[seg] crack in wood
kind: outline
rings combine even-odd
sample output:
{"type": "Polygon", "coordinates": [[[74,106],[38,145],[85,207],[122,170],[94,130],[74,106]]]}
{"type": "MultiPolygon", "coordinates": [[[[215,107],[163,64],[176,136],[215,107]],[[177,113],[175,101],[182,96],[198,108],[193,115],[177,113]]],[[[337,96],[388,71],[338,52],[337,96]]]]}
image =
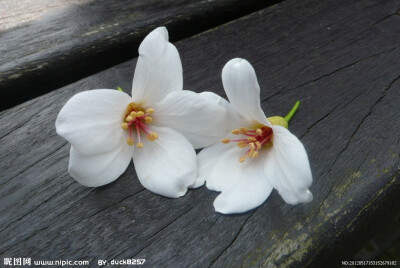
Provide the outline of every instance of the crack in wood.
{"type": "Polygon", "coordinates": [[[374,108],[379,102],[383,99],[387,92],[391,87],[400,77],[400,75],[399,75],[390,83],[388,87],[385,88],[382,94],[378,100],[372,105],[368,113],[364,116],[351,135],[348,142],[343,150],[341,150],[333,162],[332,167],[333,167],[339,158],[342,153],[347,149],[352,140],[354,136],[359,130],[362,125],[367,118],[371,115],[374,108]]]}
{"type": "MultiPolygon", "coordinates": [[[[340,103],[334,107],[330,110],[325,115],[309,126],[303,134],[299,136],[299,139],[301,139],[305,137],[316,125],[323,121],[330,116],[332,112],[336,111],[338,108],[339,107],[343,105],[343,104],[344,103],[340,103]]],[[[344,108],[345,107],[359,97],[365,92],[363,91],[361,91],[361,92],[344,104],[344,108]]]]}
{"type": "Polygon", "coordinates": [[[239,236],[249,219],[252,217],[256,210],[253,210],[250,214],[245,220],[244,222],[239,229],[235,235],[232,239],[230,243],[224,248],[221,251],[215,258],[211,263],[209,266],[210,267],[212,267],[228,249],[232,246],[239,236]]]}
{"type": "Polygon", "coordinates": [[[345,69],[353,66],[361,62],[372,58],[377,56],[391,52],[400,47],[400,45],[398,45],[391,49],[380,52],[367,57],[362,58],[352,63],[343,66],[329,73],[322,75],[321,76],[317,78],[303,83],[297,86],[285,90],[279,91],[265,98],[260,102],[263,103],[278,95],[286,93],[302,87],[309,84],[313,83],[322,79],[330,76],[345,69]]]}

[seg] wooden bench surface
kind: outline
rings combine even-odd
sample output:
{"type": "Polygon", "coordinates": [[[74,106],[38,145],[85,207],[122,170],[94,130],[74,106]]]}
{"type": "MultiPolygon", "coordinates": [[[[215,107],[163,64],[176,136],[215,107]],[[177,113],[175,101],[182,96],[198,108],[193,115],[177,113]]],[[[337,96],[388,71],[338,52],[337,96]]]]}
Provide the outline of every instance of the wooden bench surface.
{"type": "Polygon", "coordinates": [[[133,1],[129,0],[110,1],[106,0],[69,0],[65,1],[53,0],[32,1],[28,0],[2,0],[0,6],[0,30],[5,29],[0,35],[0,111],[90,75],[137,56],[137,49],[144,36],[151,30],[160,25],[168,26],[174,41],[192,35],[269,5],[277,0],[249,0],[245,2],[238,0],[208,1],[200,0],[191,1],[185,0],[152,1],[144,0],[133,1]]]}
{"type": "Polygon", "coordinates": [[[137,178],[132,163],[117,181],[101,188],[86,188],[74,181],[67,173],[69,146],[55,131],[54,121],[61,108],[71,96],[78,92],[95,88],[115,88],[120,85],[126,92],[130,91],[136,59],[128,61],[0,113],[0,257],[28,256],[38,259],[52,259],[91,260],[93,265],[100,259],[144,258],[148,267],[270,267],[339,265],[337,258],[348,261],[366,241],[375,227],[384,226],[384,219],[399,216],[400,202],[399,164],[400,142],[400,17],[396,11],[399,7],[398,1],[307,0],[303,1],[287,0],[244,17],[175,43],[180,53],[184,71],[184,88],[198,92],[206,90],[222,94],[221,71],[224,64],[233,57],[247,58],[255,68],[261,88],[262,107],[268,116],[285,114],[296,100],[303,101],[289,128],[304,143],[310,159],[314,180],[311,190],[315,197],[311,203],[294,206],[286,205],[275,190],[262,206],[246,214],[226,216],[215,213],[212,204],[217,194],[203,187],[189,192],[181,199],[169,199],[153,194],[142,187],[137,178]]]}

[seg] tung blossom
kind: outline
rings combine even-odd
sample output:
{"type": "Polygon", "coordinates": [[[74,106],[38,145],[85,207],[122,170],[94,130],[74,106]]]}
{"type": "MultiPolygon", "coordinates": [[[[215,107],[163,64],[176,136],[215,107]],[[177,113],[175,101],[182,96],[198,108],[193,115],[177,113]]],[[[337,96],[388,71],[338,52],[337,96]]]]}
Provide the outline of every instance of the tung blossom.
{"type": "Polygon", "coordinates": [[[286,118],[274,116],[267,119],[260,105],[260,90],[254,69],[247,60],[237,58],[230,61],[223,67],[222,78],[224,88],[230,103],[223,99],[209,94],[209,98],[223,107],[228,111],[228,127],[230,131],[221,142],[202,150],[198,156],[198,179],[192,187],[198,187],[205,183],[208,189],[222,192],[214,202],[215,211],[222,213],[241,213],[252,209],[263,203],[275,187],[286,203],[295,204],[312,201],[312,195],[308,188],[313,181],[307,154],[302,144],[288,129],[288,123],[299,103],[286,118]]]}
{"type": "Polygon", "coordinates": [[[133,81],[132,96],[118,90],[106,89],[91,90],[76,94],[67,102],[58,115],[56,122],[56,132],[71,144],[69,170],[70,175],[83,185],[94,187],[110,183],[119,177],[126,169],[132,159],[139,179],[143,186],[160,195],[175,198],[185,194],[188,187],[196,181],[197,171],[195,148],[204,147],[216,142],[220,134],[215,130],[222,124],[225,118],[224,110],[201,95],[190,91],[183,90],[182,66],[178,52],[175,46],[168,42],[168,33],[165,27],[160,27],[151,32],[139,46],[139,55],[133,81]]]}

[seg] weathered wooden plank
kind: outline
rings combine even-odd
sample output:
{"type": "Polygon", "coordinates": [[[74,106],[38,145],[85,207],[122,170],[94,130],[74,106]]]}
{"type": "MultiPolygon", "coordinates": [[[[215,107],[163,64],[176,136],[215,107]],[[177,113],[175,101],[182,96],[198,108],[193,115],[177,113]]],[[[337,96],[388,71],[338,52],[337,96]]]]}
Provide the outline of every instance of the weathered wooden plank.
{"type": "Polygon", "coordinates": [[[23,104],[0,114],[0,171],[0,214],[0,257],[28,255],[35,258],[88,259],[93,263],[98,259],[146,258],[148,266],[203,266],[224,267],[273,266],[340,265],[339,260],[349,260],[367,239],[372,227],[383,226],[382,217],[388,220],[398,213],[400,206],[398,197],[400,192],[399,176],[400,130],[400,74],[398,67],[400,56],[400,36],[395,34],[400,30],[397,1],[292,1],[288,0],[239,20],[177,43],[184,66],[185,88],[197,91],[207,90],[223,93],[219,74],[225,62],[234,57],[246,57],[255,67],[262,90],[263,108],[267,115],[284,114],[295,100],[302,100],[302,106],[292,122],[291,130],[300,137],[308,151],[314,176],[313,203],[295,206],[286,205],[275,191],[259,209],[239,216],[223,216],[213,212],[212,203],[217,194],[203,188],[191,191],[184,198],[173,200],[154,195],[139,185],[132,165],[121,178],[110,185],[96,189],[88,189],[74,182],[66,172],[68,157],[68,145],[55,134],[54,123],[56,115],[68,98],[77,92],[93,88],[130,88],[135,59],[23,104]]]}
{"type": "MultiPolygon", "coordinates": [[[[396,249],[400,244],[400,217],[398,217],[393,220],[388,222],[385,228],[374,229],[374,234],[365,246],[355,255],[354,259],[373,260],[400,260],[400,248],[396,249]]],[[[385,220],[385,216],[381,218],[385,220]]]]}
{"type": "Polygon", "coordinates": [[[0,31],[11,29],[22,26],[39,18],[40,18],[50,11],[53,11],[64,8],[72,4],[78,4],[84,2],[81,0],[2,0],[0,3],[0,31]]]}
{"type": "Polygon", "coordinates": [[[250,0],[245,2],[237,0],[204,1],[200,0],[193,1],[183,0],[155,1],[129,1],[83,0],[53,1],[46,0],[36,1],[25,0],[21,1],[6,0],[0,2],[0,22],[7,30],[0,33],[0,111],[60,87],[84,77],[90,75],[137,56],[137,47],[147,32],[160,25],[166,25],[175,40],[197,33],[267,6],[277,1],[250,0]],[[16,28],[9,28],[14,24],[16,28]],[[26,23],[20,24],[25,19],[26,23]]]}

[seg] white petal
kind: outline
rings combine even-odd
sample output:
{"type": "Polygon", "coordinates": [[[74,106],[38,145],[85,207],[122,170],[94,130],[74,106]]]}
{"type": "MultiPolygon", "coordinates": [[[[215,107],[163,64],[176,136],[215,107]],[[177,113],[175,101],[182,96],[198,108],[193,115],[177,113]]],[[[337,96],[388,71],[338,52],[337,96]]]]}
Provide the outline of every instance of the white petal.
{"type": "Polygon", "coordinates": [[[224,191],[215,199],[214,203],[214,207],[216,211],[224,214],[241,213],[251,210],[261,205],[267,199],[271,192],[273,188],[269,183],[265,177],[258,176],[260,177],[248,177],[247,180],[241,180],[230,190],[224,191]]]}
{"type": "Polygon", "coordinates": [[[236,181],[240,177],[236,176],[226,176],[224,172],[231,169],[231,165],[235,166],[240,164],[239,159],[246,151],[245,149],[236,147],[235,144],[224,144],[222,143],[218,146],[216,145],[209,148],[205,148],[204,156],[201,156],[199,159],[199,169],[203,170],[204,168],[200,166],[200,165],[204,165],[209,166],[209,170],[205,173],[206,177],[206,185],[208,189],[216,191],[222,191],[230,188],[236,181]],[[210,157],[210,161],[205,161],[205,157],[210,157]],[[216,160],[213,166],[211,163],[212,160],[216,160]]]}
{"type": "Polygon", "coordinates": [[[257,159],[246,159],[244,163],[239,163],[239,157],[246,152],[246,149],[234,147],[236,148],[231,147],[227,152],[220,156],[220,160],[218,161],[213,169],[209,179],[207,179],[207,187],[210,187],[210,182],[214,188],[223,192],[214,200],[214,206],[216,211],[224,214],[235,213],[241,213],[256,208],[264,202],[270,194],[272,190],[272,187],[268,181],[264,174],[264,166],[266,154],[261,154],[257,159]]]}
{"type": "MultiPolygon", "coordinates": [[[[225,144],[219,142],[211,146],[203,149],[198,155],[198,176],[195,183],[190,188],[196,188],[202,186],[205,182],[208,178],[207,187],[211,190],[215,190],[212,179],[209,179],[213,169],[219,159],[221,158],[222,154],[226,153],[232,146],[225,144]]],[[[225,133],[221,138],[238,138],[230,134],[231,130],[236,129],[240,127],[245,127],[251,124],[251,122],[247,120],[241,115],[237,111],[228,101],[216,94],[209,92],[203,92],[199,94],[211,102],[215,103],[221,107],[226,110],[228,116],[226,124],[225,133]]],[[[243,152],[238,152],[239,154],[243,152]]]]}
{"type": "Polygon", "coordinates": [[[228,102],[228,101],[216,94],[211,92],[203,92],[199,94],[207,99],[207,100],[216,104],[223,108],[226,111],[227,115],[226,130],[223,134],[230,132],[234,129],[237,129],[241,127],[245,127],[251,125],[253,121],[245,119],[233,106],[233,105],[228,102]]]}
{"type": "Polygon", "coordinates": [[[279,191],[279,193],[285,202],[289,204],[295,205],[301,203],[307,203],[312,201],[313,200],[313,196],[311,192],[307,189],[301,189],[303,190],[293,191],[294,190],[290,191],[283,190],[279,191]]]}
{"type": "Polygon", "coordinates": [[[168,94],[173,91],[182,90],[183,86],[183,78],[181,61],[177,50],[175,46],[168,42],[168,33],[166,27],[159,27],[154,30],[144,39],[139,48],[139,55],[133,81],[132,96],[133,100],[139,102],[143,102],[147,105],[151,105],[162,99],[168,94]]]}
{"type": "Polygon", "coordinates": [[[189,188],[198,188],[204,185],[205,181],[205,179],[206,178],[202,177],[203,178],[197,177],[195,182],[191,185],[190,184],[189,188]]]}
{"type": "Polygon", "coordinates": [[[302,143],[288,130],[280,126],[272,126],[274,132],[273,145],[269,155],[268,155],[265,166],[265,173],[272,186],[277,189],[284,200],[290,204],[295,204],[305,202],[310,202],[312,199],[312,194],[308,191],[308,187],[312,184],[312,176],[307,154],[302,143]]]}
{"type": "Polygon", "coordinates": [[[224,67],[222,71],[222,80],[224,88],[230,102],[238,111],[242,115],[246,118],[253,120],[265,125],[270,125],[260,105],[260,90],[255,71],[247,60],[236,58],[229,61],[224,67]]]}
{"type": "Polygon", "coordinates": [[[200,95],[191,91],[184,90],[170,93],[166,98],[153,106],[155,111],[153,115],[154,123],[158,126],[168,127],[173,129],[184,135],[192,144],[196,148],[202,148],[218,142],[226,132],[226,112],[222,107],[212,102],[200,95]]]}
{"type": "Polygon", "coordinates": [[[56,129],[57,133],[68,141],[79,152],[85,154],[94,154],[108,152],[116,148],[124,137],[124,131],[121,127],[126,106],[132,101],[128,94],[116,90],[106,89],[99,89],[81,92],[75,95],[67,102],[61,110],[56,120],[56,129]]]}
{"type": "MultiPolygon", "coordinates": [[[[198,173],[196,181],[190,188],[196,188],[201,186],[210,178],[212,171],[216,164],[223,154],[227,152],[231,148],[229,145],[221,143],[217,143],[209,147],[205,148],[197,155],[197,159],[198,173]]],[[[211,190],[216,190],[212,186],[212,181],[211,183],[207,183],[207,187],[211,190]]]]}
{"type": "Polygon", "coordinates": [[[121,145],[111,152],[95,155],[84,155],[80,153],[71,146],[70,155],[69,166],[68,170],[71,176],[80,183],[89,187],[98,187],[110,183],[118,178],[127,168],[132,158],[133,152],[133,147],[128,146],[126,143],[121,145]]]}
{"type": "Polygon", "coordinates": [[[143,186],[153,192],[167,197],[176,198],[182,196],[186,193],[188,187],[194,183],[197,173],[196,155],[193,147],[185,137],[174,130],[168,128],[151,126],[152,130],[158,133],[158,139],[152,142],[143,139],[144,147],[140,149],[136,149],[133,156],[136,171],[139,179],[143,186]]]}

